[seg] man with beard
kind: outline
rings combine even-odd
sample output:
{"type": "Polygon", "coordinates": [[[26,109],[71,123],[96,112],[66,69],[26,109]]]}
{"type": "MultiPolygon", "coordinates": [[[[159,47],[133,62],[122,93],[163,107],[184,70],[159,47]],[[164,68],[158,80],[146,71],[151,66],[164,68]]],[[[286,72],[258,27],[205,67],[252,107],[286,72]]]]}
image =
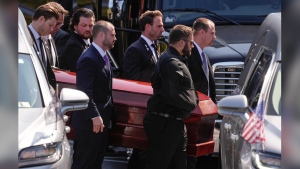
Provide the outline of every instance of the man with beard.
{"type": "Polygon", "coordinates": [[[93,28],[93,42],[89,48],[85,51],[82,54],[78,60],[77,69],[76,85],[77,89],[82,91],[88,95],[89,101],[87,109],[73,112],[72,117],[71,126],[75,128],[77,143],[74,160],[72,165],[72,169],[90,169],[94,168],[101,169],[104,157],[104,154],[108,144],[108,130],[111,128],[114,115],[112,93],[112,76],[111,67],[106,52],[113,47],[116,40],[116,35],[114,27],[112,24],[106,21],[98,21],[93,28]]]}
{"type": "Polygon", "coordinates": [[[154,41],[160,38],[164,29],[162,20],[162,16],[163,16],[161,12],[157,10],[153,11],[147,11],[140,16],[139,20],[139,24],[142,34],[140,38],[135,42],[130,45],[127,49],[124,55],[123,72],[123,78],[127,79],[143,81],[150,82],[152,73],[154,72],[155,65],[159,57],[156,45],[154,41]]]}
{"type": "MultiPolygon", "coordinates": [[[[159,56],[156,45],[154,41],[160,38],[164,30],[163,25],[162,18],[163,16],[161,12],[157,10],[153,11],[147,11],[140,16],[139,20],[139,24],[142,34],[140,38],[129,46],[126,51],[124,55],[123,70],[123,78],[128,79],[149,82],[151,81],[151,76],[154,71],[159,56]]],[[[128,163],[128,169],[140,169],[145,167],[145,163],[147,151],[138,149],[133,149],[132,154],[128,163]]]]}
{"type": "Polygon", "coordinates": [[[189,117],[191,112],[198,104],[198,96],[194,87],[191,75],[186,64],[186,57],[190,55],[193,47],[193,30],[189,27],[182,25],[177,25],[170,31],[169,40],[169,47],[161,56],[155,68],[155,71],[151,79],[153,91],[154,94],[149,98],[147,105],[148,112],[146,114],[143,122],[148,141],[148,154],[145,169],[186,169],[186,160],[187,132],[183,120],[189,117]]]}
{"type": "MultiPolygon", "coordinates": [[[[199,18],[193,23],[194,35],[194,48],[192,49],[192,53],[190,57],[188,57],[188,67],[192,77],[194,84],[196,90],[206,95],[210,96],[211,100],[216,104],[216,96],[214,76],[212,70],[210,63],[208,58],[203,51],[205,47],[211,46],[213,42],[216,38],[215,24],[211,20],[204,18],[199,18]]],[[[195,169],[197,161],[197,158],[192,156],[188,156],[187,161],[187,169],[195,169]]]]}
{"type": "Polygon", "coordinates": [[[48,36],[53,29],[57,20],[59,17],[59,11],[55,8],[50,5],[46,4],[38,7],[35,11],[33,15],[31,24],[28,27],[30,34],[34,41],[38,51],[39,51],[41,61],[43,64],[47,73],[47,77],[50,85],[52,86],[55,91],[56,87],[56,81],[55,76],[50,64],[51,62],[48,60],[52,59],[52,55],[49,49],[49,45],[46,39],[45,40],[45,36],[48,36]]]}
{"type": "Polygon", "coordinates": [[[92,30],[94,25],[95,19],[95,17],[93,11],[89,9],[85,8],[80,8],[74,12],[71,19],[70,20],[70,29],[72,33],[64,49],[61,57],[60,68],[68,70],[75,72],[76,70],[77,61],[80,56],[84,50],[88,48],[90,45],[90,38],[92,35],[92,30]]]}

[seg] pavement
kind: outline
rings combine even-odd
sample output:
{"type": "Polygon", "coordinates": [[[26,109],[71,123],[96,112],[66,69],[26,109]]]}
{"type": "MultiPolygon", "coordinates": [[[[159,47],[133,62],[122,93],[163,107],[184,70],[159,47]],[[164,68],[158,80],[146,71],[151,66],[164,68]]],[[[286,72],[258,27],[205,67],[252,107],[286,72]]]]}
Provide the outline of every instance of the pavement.
{"type": "MultiPolygon", "coordinates": [[[[127,169],[127,166],[129,158],[128,153],[132,149],[128,148],[120,147],[115,147],[109,146],[105,156],[102,168],[105,169],[127,169]]],[[[217,153],[215,153],[210,155],[198,157],[198,160],[196,169],[218,169],[218,158],[217,153]]],[[[218,152],[219,144],[219,130],[215,129],[214,133],[213,138],[215,142],[215,152],[218,152]]],[[[73,144],[72,140],[69,140],[71,147],[73,144]]]]}

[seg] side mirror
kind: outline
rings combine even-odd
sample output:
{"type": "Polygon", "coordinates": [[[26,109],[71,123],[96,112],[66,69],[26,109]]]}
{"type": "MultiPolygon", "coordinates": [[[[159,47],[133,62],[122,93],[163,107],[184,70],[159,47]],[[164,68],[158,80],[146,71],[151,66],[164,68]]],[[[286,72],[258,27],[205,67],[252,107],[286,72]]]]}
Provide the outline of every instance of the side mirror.
{"type": "Polygon", "coordinates": [[[223,116],[239,116],[243,119],[246,119],[245,114],[246,110],[247,112],[248,105],[248,101],[246,96],[244,95],[235,95],[233,96],[228,96],[220,100],[217,105],[218,109],[218,113],[223,116]]]}
{"type": "Polygon", "coordinates": [[[66,88],[61,89],[60,98],[62,108],[61,111],[62,115],[69,111],[80,110],[86,109],[88,105],[89,99],[89,97],[83,92],[78,90],[66,88]]]}

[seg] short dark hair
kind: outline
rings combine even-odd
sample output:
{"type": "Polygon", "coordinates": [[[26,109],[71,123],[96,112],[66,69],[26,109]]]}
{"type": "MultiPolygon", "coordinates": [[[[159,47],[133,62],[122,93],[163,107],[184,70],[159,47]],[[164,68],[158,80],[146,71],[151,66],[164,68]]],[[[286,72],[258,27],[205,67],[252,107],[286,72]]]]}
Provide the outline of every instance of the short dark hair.
{"type": "Polygon", "coordinates": [[[70,14],[69,13],[65,8],[64,10],[64,7],[60,4],[56,2],[47,2],[49,3],[45,3],[52,6],[57,9],[59,13],[66,15],[70,14]]]}
{"type": "Polygon", "coordinates": [[[53,17],[57,20],[59,18],[59,14],[58,10],[53,7],[53,6],[46,4],[39,6],[34,12],[32,19],[33,21],[38,20],[39,17],[44,16],[45,20],[51,19],[53,17]]]}
{"type": "Polygon", "coordinates": [[[175,25],[171,30],[169,36],[169,44],[174,44],[179,41],[182,40],[187,40],[191,33],[192,35],[193,33],[193,29],[190,27],[183,25],[175,25]]]}
{"type": "Polygon", "coordinates": [[[157,10],[151,11],[148,10],[139,17],[139,22],[140,30],[143,31],[145,30],[145,25],[148,24],[152,25],[153,23],[153,21],[154,17],[158,16],[163,17],[163,16],[161,12],[157,10]]]}
{"type": "Polygon", "coordinates": [[[91,18],[95,18],[94,12],[91,10],[87,8],[80,8],[75,11],[70,19],[70,27],[69,27],[71,31],[74,31],[74,25],[78,25],[79,21],[80,21],[80,17],[91,18]]]}
{"type": "Polygon", "coordinates": [[[198,19],[194,21],[193,26],[193,30],[194,28],[195,33],[201,30],[202,29],[206,32],[208,31],[209,25],[208,23],[210,20],[206,18],[198,18],[198,19]]]}
{"type": "Polygon", "coordinates": [[[109,28],[109,26],[113,26],[114,25],[110,23],[110,22],[102,20],[100,20],[96,22],[94,26],[92,32],[93,38],[94,40],[99,33],[100,32],[104,32],[106,34],[108,32],[109,28]]]}

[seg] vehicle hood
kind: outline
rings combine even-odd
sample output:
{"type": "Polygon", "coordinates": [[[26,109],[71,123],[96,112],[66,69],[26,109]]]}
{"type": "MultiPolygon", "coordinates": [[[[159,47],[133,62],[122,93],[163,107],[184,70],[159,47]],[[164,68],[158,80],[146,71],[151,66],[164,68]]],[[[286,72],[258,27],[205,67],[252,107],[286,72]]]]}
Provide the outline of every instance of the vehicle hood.
{"type": "Polygon", "coordinates": [[[57,120],[57,114],[53,113],[51,115],[47,109],[48,108],[19,108],[18,117],[18,130],[19,150],[21,150],[27,147],[38,145],[55,142],[58,142],[62,140],[64,132],[61,127],[59,123],[62,123],[62,120],[57,120]]]}
{"type": "Polygon", "coordinates": [[[266,121],[264,122],[265,128],[265,136],[266,140],[265,145],[265,150],[266,152],[270,152],[278,154],[281,154],[281,116],[273,116],[265,115],[264,120],[266,121]]]}

